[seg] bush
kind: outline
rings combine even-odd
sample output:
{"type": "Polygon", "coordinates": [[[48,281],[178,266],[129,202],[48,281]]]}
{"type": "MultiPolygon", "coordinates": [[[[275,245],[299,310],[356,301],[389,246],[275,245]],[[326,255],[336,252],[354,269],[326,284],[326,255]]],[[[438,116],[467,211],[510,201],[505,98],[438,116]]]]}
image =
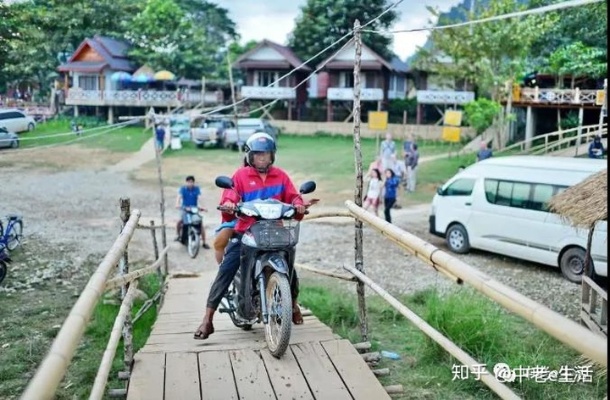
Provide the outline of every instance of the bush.
{"type": "Polygon", "coordinates": [[[476,130],[477,134],[481,134],[492,125],[495,118],[500,112],[502,108],[500,104],[491,100],[483,98],[480,98],[465,105],[465,121],[468,125],[476,130]]]}

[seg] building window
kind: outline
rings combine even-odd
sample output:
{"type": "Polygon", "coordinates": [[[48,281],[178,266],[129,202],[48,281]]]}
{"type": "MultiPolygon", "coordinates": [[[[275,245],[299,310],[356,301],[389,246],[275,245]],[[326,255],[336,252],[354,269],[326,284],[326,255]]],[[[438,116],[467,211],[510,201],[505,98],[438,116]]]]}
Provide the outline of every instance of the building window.
{"type": "Polygon", "coordinates": [[[92,75],[80,75],[78,79],[78,86],[80,89],[87,90],[98,90],[98,76],[92,75]]]}
{"type": "MultiPolygon", "coordinates": [[[[274,71],[257,71],[257,80],[254,86],[265,87],[269,86],[276,81],[279,77],[278,73],[274,71]]],[[[272,87],[279,87],[279,82],[276,82],[272,87]]]]}

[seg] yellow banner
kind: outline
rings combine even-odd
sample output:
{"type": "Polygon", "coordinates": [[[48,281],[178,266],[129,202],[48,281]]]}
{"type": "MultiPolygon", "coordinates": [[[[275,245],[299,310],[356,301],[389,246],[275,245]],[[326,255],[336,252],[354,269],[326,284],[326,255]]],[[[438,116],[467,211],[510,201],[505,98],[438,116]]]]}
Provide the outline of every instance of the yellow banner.
{"type": "Polygon", "coordinates": [[[601,106],[603,106],[605,102],[605,90],[597,90],[596,93],[596,105],[601,106]]]}
{"type": "Polygon", "coordinates": [[[445,110],[444,121],[444,125],[455,126],[459,127],[461,125],[462,119],[462,111],[448,110],[446,112],[445,110]]]}
{"type": "Polygon", "coordinates": [[[458,142],[460,141],[460,137],[461,129],[458,127],[454,127],[447,126],[443,127],[442,135],[442,139],[445,141],[452,142],[458,142]]]}
{"type": "Polygon", "coordinates": [[[388,124],[388,112],[384,111],[375,111],[368,113],[368,126],[370,130],[387,130],[388,124]]]}

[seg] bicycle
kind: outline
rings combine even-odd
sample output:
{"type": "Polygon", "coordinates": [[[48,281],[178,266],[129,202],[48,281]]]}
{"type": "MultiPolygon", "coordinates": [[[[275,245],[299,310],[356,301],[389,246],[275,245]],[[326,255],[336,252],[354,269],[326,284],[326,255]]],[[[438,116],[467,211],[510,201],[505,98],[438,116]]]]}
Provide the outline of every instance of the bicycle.
{"type": "Polygon", "coordinates": [[[0,245],[5,245],[8,250],[11,251],[15,250],[21,243],[21,241],[23,234],[23,222],[20,216],[15,214],[9,214],[5,217],[8,222],[5,229],[0,219],[0,245]]]}

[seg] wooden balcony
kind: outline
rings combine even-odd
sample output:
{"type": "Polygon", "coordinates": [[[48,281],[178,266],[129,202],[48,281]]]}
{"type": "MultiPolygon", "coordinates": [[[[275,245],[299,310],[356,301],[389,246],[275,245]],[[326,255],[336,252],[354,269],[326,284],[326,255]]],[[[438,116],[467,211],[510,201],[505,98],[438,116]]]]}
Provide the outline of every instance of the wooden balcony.
{"type": "MultiPolygon", "coordinates": [[[[329,87],[327,92],[327,96],[328,100],[332,100],[353,101],[354,95],[353,88],[345,88],[329,87]]],[[[380,101],[384,100],[384,91],[380,88],[361,88],[361,101],[380,101]]]]}
{"type": "MultiPolygon", "coordinates": [[[[70,88],[68,91],[65,101],[65,105],[92,106],[118,106],[141,107],[178,107],[185,104],[196,104],[201,102],[203,93],[194,91],[165,91],[143,90],[120,90],[114,91],[86,90],[70,88]]],[[[222,94],[214,92],[205,92],[205,104],[217,104],[222,102],[222,94]]]]}
{"type": "Polygon", "coordinates": [[[296,98],[296,89],[289,87],[274,87],[252,86],[243,86],[240,93],[242,98],[247,97],[253,99],[273,100],[278,99],[284,99],[288,100],[296,98]]]}
{"type": "Polygon", "coordinates": [[[573,89],[544,89],[536,87],[534,88],[520,88],[513,91],[513,102],[525,104],[572,105],[584,105],[593,106],[597,105],[597,96],[598,90],[580,90],[579,88],[573,89]]]}

